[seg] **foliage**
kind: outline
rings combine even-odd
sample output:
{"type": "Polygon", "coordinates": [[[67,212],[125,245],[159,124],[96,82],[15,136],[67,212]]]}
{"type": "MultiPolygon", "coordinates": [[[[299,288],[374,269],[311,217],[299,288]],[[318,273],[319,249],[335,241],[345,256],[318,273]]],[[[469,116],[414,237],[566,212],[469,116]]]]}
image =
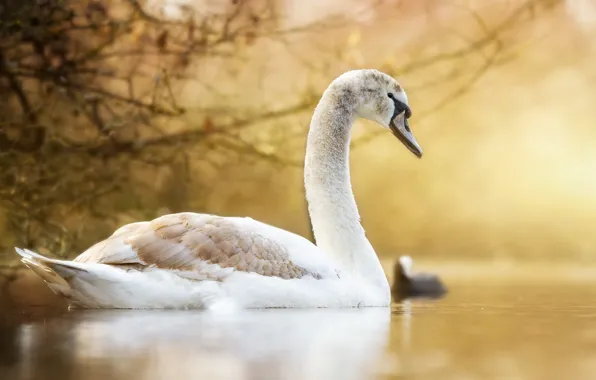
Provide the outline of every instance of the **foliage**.
{"type": "MultiPolygon", "coordinates": [[[[296,134],[264,129],[263,125],[275,125],[314,107],[321,86],[306,84],[288,100],[260,106],[233,102],[234,98],[198,73],[202,67],[244,65],[251,53],[266,40],[288,45],[296,33],[330,33],[335,28],[345,27],[345,23],[326,20],[292,28],[283,25],[276,1],[232,0],[212,10],[188,5],[153,10],[137,0],[10,0],[0,8],[0,92],[6,100],[0,106],[0,228],[3,220],[9,237],[0,243],[7,249],[11,246],[44,247],[59,256],[81,251],[123,223],[150,218],[165,212],[186,210],[203,211],[209,208],[203,201],[220,169],[237,161],[299,166],[299,161],[270,146],[284,147],[296,134]],[[251,133],[261,128],[271,133],[251,133]]],[[[400,53],[402,65],[396,65],[390,57],[382,69],[395,76],[426,77],[439,65],[446,73],[412,87],[413,94],[434,90],[441,85],[449,90],[421,115],[432,114],[466,92],[491,67],[512,57],[512,49],[504,37],[519,24],[531,19],[532,12],[553,6],[554,1],[527,1],[494,26],[488,26],[478,14],[469,11],[481,31],[451,49],[425,54],[413,44],[400,53]]],[[[339,44],[337,53],[310,70],[325,82],[362,49],[353,36],[339,44]]],[[[370,133],[354,144],[359,147],[377,135],[370,133]]],[[[350,67],[364,66],[369,62],[351,62],[350,67]]]]}

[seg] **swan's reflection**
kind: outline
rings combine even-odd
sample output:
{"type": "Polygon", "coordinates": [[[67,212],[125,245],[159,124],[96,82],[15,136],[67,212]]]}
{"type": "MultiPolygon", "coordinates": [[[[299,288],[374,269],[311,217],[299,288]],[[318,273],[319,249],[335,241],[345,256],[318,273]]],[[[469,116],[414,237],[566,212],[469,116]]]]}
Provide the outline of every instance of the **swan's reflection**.
{"type": "Polygon", "coordinates": [[[11,379],[37,378],[53,379],[52,373],[64,377],[127,379],[172,379],[179,377],[214,379],[363,379],[371,376],[385,349],[389,335],[390,310],[382,308],[339,310],[280,310],[244,311],[230,315],[175,311],[129,311],[75,312],[65,318],[42,324],[22,326],[20,333],[20,348],[25,359],[11,379]],[[45,355],[52,350],[53,361],[50,366],[45,360],[43,374],[31,370],[42,365],[37,360],[45,355]]]}

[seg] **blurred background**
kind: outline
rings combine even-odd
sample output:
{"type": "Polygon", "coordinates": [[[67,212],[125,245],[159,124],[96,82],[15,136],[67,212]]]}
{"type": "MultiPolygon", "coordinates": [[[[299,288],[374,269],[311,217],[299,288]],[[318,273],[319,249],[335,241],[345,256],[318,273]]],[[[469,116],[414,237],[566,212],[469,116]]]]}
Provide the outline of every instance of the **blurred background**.
{"type": "Polygon", "coordinates": [[[358,68],[376,68],[396,77],[407,90],[413,114],[411,125],[426,154],[419,161],[390,135],[370,122],[358,122],[353,132],[351,159],[353,183],[365,230],[381,258],[391,260],[404,253],[415,259],[446,262],[539,262],[593,263],[596,258],[596,104],[596,4],[589,0],[518,0],[498,1],[452,0],[226,0],[95,0],[7,0],[0,7],[0,91],[4,100],[0,106],[0,261],[5,267],[18,264],[12,246],[27,247],[62,257],[74,257],[124,223],[150,219],[165,213],[187,211],[249,216],[311,238],[302,180],[305,139],[312,111],[325,87],[342,72],[358,68]]]}

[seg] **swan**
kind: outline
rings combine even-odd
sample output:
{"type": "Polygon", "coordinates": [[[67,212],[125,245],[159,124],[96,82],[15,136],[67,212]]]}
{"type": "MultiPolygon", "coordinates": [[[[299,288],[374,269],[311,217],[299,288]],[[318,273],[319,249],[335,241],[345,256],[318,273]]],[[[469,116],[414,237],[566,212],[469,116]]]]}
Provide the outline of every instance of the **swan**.
{"type": "Polygon", "coordinates": [[[397,81],[389,75],[372,69],[346,71],[334,80],[324,92],[313,114],[307,138],[304,172],[304,184],[316,245],[298,235],[246,217],[228,217],[188,212],[164,215],[153,220],[124,225],[106,239],[97,243],[71,261],[52,259],[26,249],[15,248],[23,263],[43,279],[53,292],[67,298],[70,307],[143,309],[162,308],[208,309],[225,306],[236,308],[306,308],[384,307],[391,304],[391,289],[380,262],[363,229],[351,187],[349,169],[349,144],[352,124],[358,117],[371,120],[388,129],[419,159],[423,152],[409,127],[408,119],[411,115],[406,93],[397,81]]]}

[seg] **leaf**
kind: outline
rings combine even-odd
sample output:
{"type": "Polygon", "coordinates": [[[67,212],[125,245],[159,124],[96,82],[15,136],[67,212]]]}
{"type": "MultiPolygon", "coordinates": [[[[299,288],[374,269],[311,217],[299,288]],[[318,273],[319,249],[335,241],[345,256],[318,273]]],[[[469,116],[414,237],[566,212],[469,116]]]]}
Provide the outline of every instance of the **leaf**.
{"type": "Polygon", "coordinates": [[[255,42],[257,38],[257,36],[255,32],[253,31],[247,31],[245,36],[246,40],[246,45],[248,46],[252,46],[255,42]]]}
{"type": "Polygon", "coordinates": [[[165,51],[167,45],[168,39],[168,31],[166,30],[159,35],[156,41],[156,44],[157,46],[161,52],[165,51]]]}
{"type": "Polygon", "coordinates": [[[206,117],[203,123],[203,128],[204,132],[208,133],[214,130],[214,124],[211,118],[210,117],[206,117]]]}

